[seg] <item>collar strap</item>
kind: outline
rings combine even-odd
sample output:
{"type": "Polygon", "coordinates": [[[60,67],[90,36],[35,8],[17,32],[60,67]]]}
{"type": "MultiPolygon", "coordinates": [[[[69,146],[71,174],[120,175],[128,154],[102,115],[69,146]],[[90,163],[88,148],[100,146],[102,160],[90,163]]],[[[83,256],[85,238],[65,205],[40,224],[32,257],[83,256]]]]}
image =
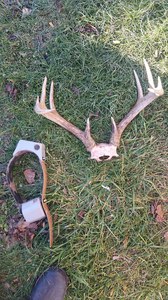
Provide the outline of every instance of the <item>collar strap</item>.
{"type": "Polygon", "coordinates": [[[52,247],[53,241],[53,223],[51,214],[48,206],[46,200],[47,178],[47,171],[46,166],[44,161],[45,157],[45,148],[44,144],[31,142],[31,141],[20,140],[13,154],[12,158],[9,162],[7,168],[7,179],[9,186],[9,188],[14,198],[19,206],[26,221],[31,223],[44,218],[47,217],[49,227],[49,231],[50,247],[52,247]],[[28,154],[26,153],[31,153],[35,154],[38,158],[42,169],[43,175],[43,185],[42,189],[41,196],[27,201],[28,202],[23,202],[21,196],[18,192],[15,184],[13,178],[13,168],[16,162],[16,161],[20,160],[23,155],[28,154]]]}

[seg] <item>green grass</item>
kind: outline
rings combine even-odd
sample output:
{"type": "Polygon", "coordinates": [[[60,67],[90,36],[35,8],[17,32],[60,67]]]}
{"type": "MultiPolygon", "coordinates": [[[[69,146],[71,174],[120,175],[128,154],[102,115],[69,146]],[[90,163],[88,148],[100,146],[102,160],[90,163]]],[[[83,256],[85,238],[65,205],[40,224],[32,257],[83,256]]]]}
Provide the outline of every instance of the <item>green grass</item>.
{"type": "MultiPolygon", "coordinates": [[[[6,249],[2,242],[0,254],[0,275],[1,283],[0,299],[23,300],[29,294],[36,277],[50,265],[58,265],[66,270],[70,280],[66,299],[97,300],[117,299],[128,300],[166,300],[168,295],[167,260],[168,246],[163,237],[167,229],[167,223],[157,224],[150,214],[150,204],[154,201],[161,201],[167,211],[167,158],[168,146],[167,131],[168,119],[167,115],[168,61],[168,2],[164,0],[158,1],[139,0],[99,1],[85,1],[65,0],[59,1],[36,0],[32,1],[2,1],[0,5],[0,78],[1,98],[0,102],[1,116],[0,123],[1,165],[5,166],[11,157],[19,138],[43,142],[46,146],[46,161],[49,178],[47,197],[53,216],[57,211],[58,217],[54,225],[54,247],[49,249],[48,242],[38,235],[34,238],[33,248],[29,249],[18,244],[11,249],[6,249]],[[89,112],[99,112],[101,117],[92,121],[92,133],[97,142],[108,141],[111,127],[110,120],[111,114],[118,122],[136,101],[136,90],[133,74],[133,68],[137,70],[145,91],[147,90],[147,82],[143,64],[144,57],[148,60],[155,78],[160,74],[166,95],[158,99],[142,112],[124,132],[119,152],[119,159],[100,164],[90,161],[82,143],[58,126],[35,114],[33,110],[36,97],[40,92],[43,78],[47,75],[49,82],[53,79],[55,83],[55,99],[59,113],[83,130],[89,112]],[[18,90],[16,100],[5,93],[5,85],[11,80],[18,90]],[[79,32],[79,26],[83,26],[89,22],[98,29],[99,35],[79,32]],[[33,10],[30,16],[22,17],[22,9],[25,5],[33,10]],[[78,216],[80,211],[86,212],[82,221],[78,216]],[[104,189],[102,185],[110,187],[110,191],[104,189]],[[114,260],[114,256],[120,256],[121,260],[114,260]],[[74,93],[74,87],[78,89],[80,93],[74,93]],[[49,26],[49,22],[53,23],[54,27],[49,26]]],[[[2,185],[0,192],[1,199],[6,199],[7,204],[1,209],[0,228],[6,231],[8,216],[15,210],[12,197],[6,185],[2,185]]],[[[5,179],[2,171],[2,181],[5,179]]]]}

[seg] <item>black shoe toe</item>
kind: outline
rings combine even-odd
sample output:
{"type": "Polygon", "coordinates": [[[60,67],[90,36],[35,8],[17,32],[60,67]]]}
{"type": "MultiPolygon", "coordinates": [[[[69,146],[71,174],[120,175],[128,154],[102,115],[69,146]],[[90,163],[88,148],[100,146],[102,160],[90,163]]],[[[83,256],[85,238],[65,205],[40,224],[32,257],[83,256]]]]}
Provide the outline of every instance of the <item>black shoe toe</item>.
{"type": "Polygon", "coordinates": [[[43,273],[37,281],[32,291],[30,298],[30,300],[63,300],[66,293],[68,282],[68,278],[66,274],[62,269],[50,268],[45,272],[43,273]]]}

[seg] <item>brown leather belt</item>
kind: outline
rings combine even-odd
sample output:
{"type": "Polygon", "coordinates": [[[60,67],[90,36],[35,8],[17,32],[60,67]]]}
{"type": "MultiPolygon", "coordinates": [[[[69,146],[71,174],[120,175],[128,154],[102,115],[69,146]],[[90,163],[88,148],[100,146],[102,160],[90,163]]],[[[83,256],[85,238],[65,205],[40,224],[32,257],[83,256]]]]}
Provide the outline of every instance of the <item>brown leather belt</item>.
{"type": "Polygon", "coordinates": [[[47,175],[47,171],[46,166],[44,161],[45,157],[45,148],[44,144],[34,142],[30,141],[20,140],[13,154],[12,158],[9,162],[7,168],[7,179],[9,186],[10,191],[18,204],[26,221],[30,222],[34,222],[47,217],[49,228],[49,232],[50,248],[53,244],[53,223],[51,214],[48,206],[46,202],[47,175]],[[25,203],[20,195],[17,191],[16,186],[13,179],[13,168],[16,162],[16,161],[20,160],[23,155],[28,154],[26,153],[31,153],[35,154],[38,158],[42,169],[43,175],[43,185],[41,195],[42,196],[29,200],[25,203]],[[28,216],[28,221],[25,216],[25,215],[28,216]]]}

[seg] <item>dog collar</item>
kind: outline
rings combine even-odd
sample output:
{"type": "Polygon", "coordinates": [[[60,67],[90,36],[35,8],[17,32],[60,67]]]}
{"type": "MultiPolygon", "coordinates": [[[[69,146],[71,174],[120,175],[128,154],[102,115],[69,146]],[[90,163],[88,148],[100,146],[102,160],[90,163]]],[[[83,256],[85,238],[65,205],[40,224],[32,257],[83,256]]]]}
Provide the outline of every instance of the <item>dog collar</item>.
{"type": "Polygon", "coordinates": [[[9,186],[9,188],[20,209],[21,212],[25,220],[30,223],[43,219],[47,217],[49,228],[49,233],[50,247],[52,247],[53,241],[53,223],[51,214],[48,206],[46,202],[47,175],[47,171],[45,163],[45,146],[44,144],[32,142],[33,141],[20,140],[17,145],[12,157],[8,164],[7,169],[7,179],[9,186]],[[32,153],[37,156],[42,169],[43,175],[43,185],[42,189],[41,196],[24,202],[21,196],[18,192],[15,185],[13,177],[13,168],[16,162],[20,160],[23,155],[28,153],[32,153]]]}

